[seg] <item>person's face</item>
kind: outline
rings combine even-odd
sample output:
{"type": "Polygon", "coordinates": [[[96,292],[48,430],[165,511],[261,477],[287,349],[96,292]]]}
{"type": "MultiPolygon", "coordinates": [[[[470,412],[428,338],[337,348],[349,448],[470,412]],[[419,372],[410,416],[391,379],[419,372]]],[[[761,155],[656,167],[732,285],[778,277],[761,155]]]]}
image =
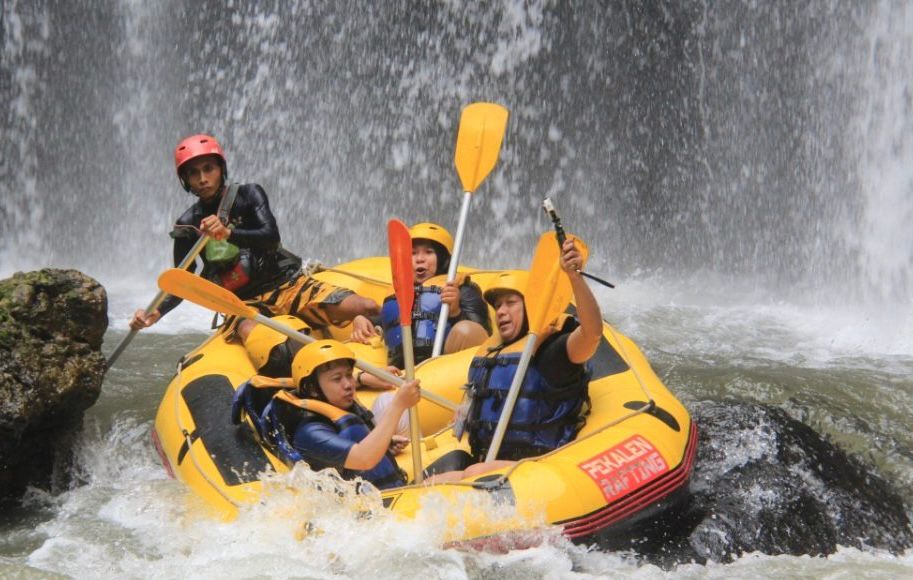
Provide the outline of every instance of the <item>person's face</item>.
{"type": "Polygon", "coordinates": [[[342,409],[348,409],[353,405],[356,389],[356,382],[353,376],[353,365],[346,361],[334,361],[319,370],[317,379],[319,387],[330,404],[342,409]]]}
{"type": "Polygon", "coordinates": [[[438,262],[437,256],[431,243],[421,240],[413,241],[412,256],[413,260],[414,280],[416,284],[421,284],[435,275],[437,270],[438,262]]]}
{"type": "Polygon", "coordinates": [[[496,322],[501,339],[505,342],[510,342],[518,338],[521,329],[524,321],[524,302],[522,296],[515,292],[505,292],[498,295],[494,301],[494,306],[496,317],[496,322]]]}
{"type": "Polygon", "coordinates": [[[182,175],[191,190],[203,200],[208,201],[215,197],[222,185],[222,169],[217,156],[213,155],[208,155],[190,160],[181,167],[182,175]]]}

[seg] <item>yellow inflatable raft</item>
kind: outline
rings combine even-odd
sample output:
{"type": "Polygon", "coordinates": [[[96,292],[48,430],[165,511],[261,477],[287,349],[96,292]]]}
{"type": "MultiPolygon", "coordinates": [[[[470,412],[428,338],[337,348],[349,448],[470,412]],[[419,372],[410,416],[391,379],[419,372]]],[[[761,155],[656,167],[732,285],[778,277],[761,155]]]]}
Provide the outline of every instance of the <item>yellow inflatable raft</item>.
{"type": "MultiPolygon", "coordinates": [[[[592,362],[594,372],[589,387],[592,409],[576,441],[554,451],[468,481],[440,485],[408,486],[382,492],[385,507],[406,518],[421,517],[423,509],[445,514],[449,542],[482,542],[545,524],[561,526],[567,537],[591,539],[644,522],[686,495],[696,449],[697,431],[686,409],[662,384],[636,345],[604,323],[603,339],[592,362]],[[496,506],[495,512],[483,506],[496,506]]],[[[254,439],[248,426],[230,422],[233,392],[256,372],[243,346],[227,340],[221,329],[182,359],[157,411],[153,440],[167,470],[225,517],[234,518],[239,506],[258,500],[262,491],[261,475],[267,471],[285,472],[290,468],[254,439]]],[[[450,427],[453,412],[425,399],[418,405],[421,424],[423,466],[442,465],[469,450],[466,438],[458,443],[450,427]]],[[[392,293],[388,258],[367,258],[315,273],[316,278],[352,289],[379,302],[392,293]]],[[[421,363],[415,369],[423,387],[459,404],[474,348],[421,363]]],[[[358,357],[378,365],[385,365],[384,346],[350,344],[358,357]]],[[[484,290],[500,272],[460,269],[484,290]]],[[[412,479],[410,448],[396,459],[412,479]]],[[[376,392],[361,391],[358,398],[369,408],[376,392]]],[[[334,338],[345,339],[346,329],[333,329],[334,338]]]]}

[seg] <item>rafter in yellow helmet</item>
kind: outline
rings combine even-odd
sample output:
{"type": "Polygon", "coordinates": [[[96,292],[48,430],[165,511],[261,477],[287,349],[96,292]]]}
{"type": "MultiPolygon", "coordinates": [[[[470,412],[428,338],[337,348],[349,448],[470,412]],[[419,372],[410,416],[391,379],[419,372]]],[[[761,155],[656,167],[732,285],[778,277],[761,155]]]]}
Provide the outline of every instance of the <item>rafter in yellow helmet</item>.
{"type": "MultiPolygon", "coordinates": [[[[256,369],[260,370],[265,366],[273,349],[286,341],[287,337],[279,332],[261,324],[257,324],[252,330],[245,341],[245,346],[256,369]]],[[[304,332],[309,326],[299,318],[291,315],[281,315],[272,318],[276,321],[291,327],[300,332],[304,332]]]]}
{"type": "Polygon", "coordinates": [[[303,380],[311,376],[318,366],[338,360],[349,360],[354,363],[356,358],[353,352],[339,341],[333,340],[318,340],[303,347],[295,356],[292,366],[292,373],[294,384],[299,387],[303,380]]]}
{"type": "Polygon", "coordinates": [[[528,272],[522,271],[506,271],[499,274],[484,293],[484,299],[492,306],[494,306],[495,300],[499,294],[506,292],[515,292],[523,296],[526,291],[528,283],[528,272]]]}
{"type": "Polygon", "coordinates": [[[453,247],[454,243],[451,235],[444,227],[434,223],[428,222],[424,222],[413,225],[409,230],[410,237],[414,240],[417,239],[427,239],[439,243],[446,249],[449,254],[453,254],[453,247]]]}

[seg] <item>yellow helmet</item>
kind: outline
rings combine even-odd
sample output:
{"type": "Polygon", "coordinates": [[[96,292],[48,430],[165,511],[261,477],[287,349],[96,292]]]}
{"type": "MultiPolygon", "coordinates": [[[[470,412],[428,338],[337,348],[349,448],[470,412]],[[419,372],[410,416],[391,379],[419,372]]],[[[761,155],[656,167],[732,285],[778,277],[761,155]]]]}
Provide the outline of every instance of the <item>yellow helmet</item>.
{"type": "Polygon", "coordinates": [[[296,355],[292,364],[292,377],[295,385],[300,387],[303,380],[311,376],[320,365],[339,360],[348,360],[354,362],[356,357],[351,350],[340,342],[335,340],[318,340],[303,347],[296,355]]]}
{"type": "MultiPolygon", "coordinates": [[[[257,324],[246,338],[244,343],[252,362],[258,371],[264,368],[268,363],[274,348],[284,343],[287,337],[283,334],[262,324],[257,324]]],[[[299,318],[291,315],[280,315],[272,319],[291,327],[300,332],[304,332],[309,326],[299,318]]]]}
{"type": "Polygon", "coordinates": [[[515,292],[523,296],[527,287],[529,274],[525,271],[512,270],[500,273],[484,293],[484,299],[493,307],[498,295],[505,292],[515,292]]]}
{"type": "Polygon", "coordinates": [[[440,244],[449,254],[453,254],[453,247],[454,243],[451,234],[443,227],[437,224],[429,222],[423,222],[414,225],[409,230],[410,237],[414,240],[417,239],[426,239],[440,244]]]}

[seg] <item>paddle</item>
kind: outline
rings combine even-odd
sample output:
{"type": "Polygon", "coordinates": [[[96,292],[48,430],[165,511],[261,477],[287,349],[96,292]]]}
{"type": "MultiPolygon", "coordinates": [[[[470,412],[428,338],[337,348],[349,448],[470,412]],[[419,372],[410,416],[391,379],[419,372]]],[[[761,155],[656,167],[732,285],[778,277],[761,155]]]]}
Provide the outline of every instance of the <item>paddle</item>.
{"type": "MultiPolygon", "coordinates": [[[[486,461],[496,460],[527,369],[537,344],[537,338],[567,307],[573,295],[570,280],[560,265],[560,247],[556,244],[557,238],[555,232],[545,232],[539,239],[530,270],[528,286],[524,292],[524,304],[527,315],[529,331],[516,372],[514,376],[486,457],[486,461]]],[[[585,262],[587,255],[587,247],[578,239],[578,248],[585,262]]]]}
{"type": "MultiPolygon", "coordinates": [[[[262,315],[254,308],[246,304],[230,291],[181,269],[173,268],[164,272],[158,279],[159,287],[166,293],[185,299],[210,310],[253,320],[304,344],[316,341],[313,337],[303,334],[284,324],[262,315]]],[[[397,386],[403,385],[403,379],[361,360],[356,359],[355,367],[397,386]]],[[[458,406],[433,392],[422,390],[422,396],[428,400],[451,411],[455,411],[458,406]]]]}
{"type": "MultiPolygon", "coordinates": [[[[476,189],[492,170],[497,161],[509,114],[506,108],[492,103],[478,102],[466,106],[461,115],[457,138],[454,162],[464,190],[464,195],[447,277],[448,282],[455,280],[458,266],[471,198],[476,189]]],[[[449,315],[449,305],[443,304],[439,316],[432,353],[432,357],[439,356],[443,349],[444,333],[449,315]]]]}
{"type": "MultiPolygon", "coordinates": [[[[414,380],[414,357],[411,316],[415,297],[415,289],[412,256],[412,241],[407,226],[401,221],[395,219],[388,221],[388,242],[393,284],[399,310],[406,381],[414,380]]],[[[415,483],[422,483],[422,471],[420,441],[421,437],[417,408],[413,406],[409,410],[410,437],[415,483]]]]}
{"type": "MultiPolygon", "coordinates": [[[[198,240],[177,267],[178,269],[185,270],[189,267],[203,250],[210,238],[209,236],[203,235],[198,240]]],[[[107,364],[109,369],[119,357],[139,331],[138,329],[131,329],[116,347],[107,360],[107,364]]],[[[159,308],[167,296],[167,293],[159,291],[145,310],[147,314],[159,308]]]]}

